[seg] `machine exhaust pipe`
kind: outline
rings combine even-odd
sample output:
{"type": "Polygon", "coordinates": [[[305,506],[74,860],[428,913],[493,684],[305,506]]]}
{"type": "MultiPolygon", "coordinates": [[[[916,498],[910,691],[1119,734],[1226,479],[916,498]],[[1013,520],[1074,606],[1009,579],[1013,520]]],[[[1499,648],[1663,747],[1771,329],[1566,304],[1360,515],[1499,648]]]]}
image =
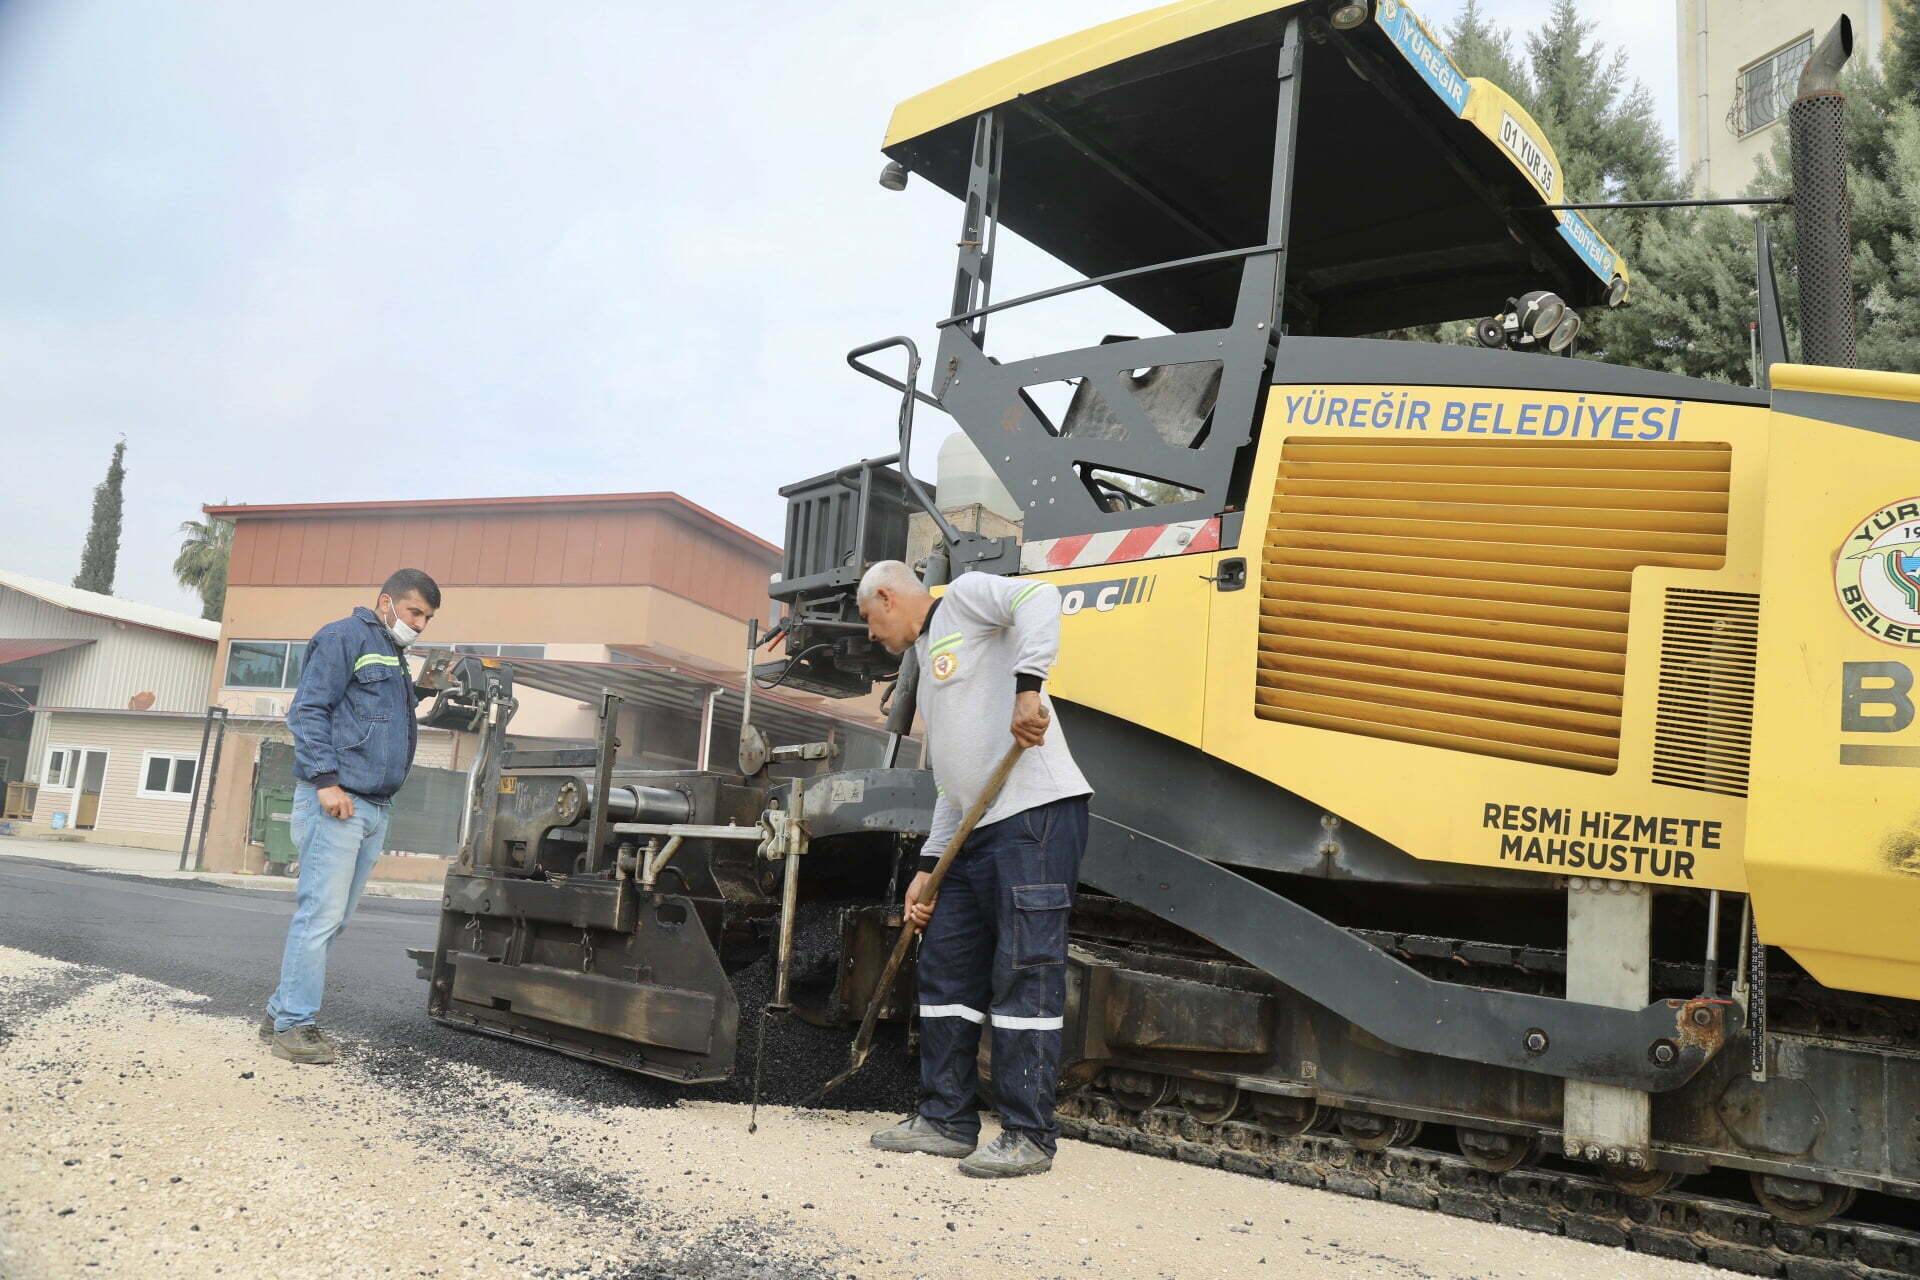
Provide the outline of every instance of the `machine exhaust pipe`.
{"type": "Polygon", "coordinates": [[[1839,75],[1854,48],[1851,20],[1843,15],[1814,48],[1798,80],[1797,96],[1788,109],[1803,358],[1807,363],[1850,368],[1857,364],[1856,317],[1851,266],[1852,233],[1845,124],[1846,97],[1838,88],[1839,75]]]}

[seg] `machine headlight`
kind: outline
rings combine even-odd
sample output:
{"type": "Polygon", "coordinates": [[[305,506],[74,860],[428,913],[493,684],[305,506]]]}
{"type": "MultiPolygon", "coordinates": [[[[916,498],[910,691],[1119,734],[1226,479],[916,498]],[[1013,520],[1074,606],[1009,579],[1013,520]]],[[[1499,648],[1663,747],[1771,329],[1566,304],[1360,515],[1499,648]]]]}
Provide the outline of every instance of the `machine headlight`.
{"type": "Polygon", "coordinates": [[[903,191],[908,181],[908,172],[900,161],[889,161],[882,170],[878,180],[882,187],[892,191],[903,191]]]}
{"type": "Polygon", "coordinates": [[[1368,16],[1368,5],[1361,2],[1348,2],[1335,5],[1329,13],[1329,21],[1332,27],[1339,30],[1350,30],[1358,27],[1366,21],[1368,16]]]}
{"type": "Polygon", "coordinates": [[[1628,288],[1626,279],[1620,275],[1616,275],[1611,278],[1606,297],[1606,305],[1611,308],[1621,306],[1626,300],[1628,288]]]}
{"type": "Polygon", "coordinates": [[[1547,349],[1554,354],[1564,352],[1573,342],[1581,329],[1581,319],[1577,313],[1567,310],[1563,307],[1564,315],[1552,329],[1546,340],[1547,349]]]}
{"type": "Polygon", "coordinates": [[[1558,294],[1543,290],[1535,290],[1525,294],[1514,302],[1514,313],[1522,329],[1536,340],[1547,340],[1570,312],[1558,294]]]}

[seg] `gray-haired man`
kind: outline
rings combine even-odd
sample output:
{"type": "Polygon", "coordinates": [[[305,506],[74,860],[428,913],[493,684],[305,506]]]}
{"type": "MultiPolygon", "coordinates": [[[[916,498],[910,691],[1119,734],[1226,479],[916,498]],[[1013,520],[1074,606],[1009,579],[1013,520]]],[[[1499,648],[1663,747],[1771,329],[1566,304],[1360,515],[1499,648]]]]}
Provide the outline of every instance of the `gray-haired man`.
{"type": "Polygon", "coordinates": [[[925,930],[918,961],[922,1098],[914,1116],[871,1137],[874,1147],[964,1158],[961,1171],[980,1177],[1018,1176],[1050,1169],[1059,1134],[1053,1109],[1062,1042],[1068,917],[1086,839],[1089,788],[1052,720],[1043,684],[1058,654],[1060,593],[1046,581],[964,573],[936,600],[901,561],[873,565],[859,585],[858,602],[872,638],[897,655],[915,646],[920,666],[919,706],[926,723],[938,798],[920,869],[906,895],[909,920],[925,930]],[[1009,745],[1009,736],[1027,749],[949,869],[937,905],[914,905],[929,873],[1009,745]],[[976,1051],[983,1024],[992,1024],[995,1099],[1004,1129],[991,1145],[978,1150],[976,1051]]]}

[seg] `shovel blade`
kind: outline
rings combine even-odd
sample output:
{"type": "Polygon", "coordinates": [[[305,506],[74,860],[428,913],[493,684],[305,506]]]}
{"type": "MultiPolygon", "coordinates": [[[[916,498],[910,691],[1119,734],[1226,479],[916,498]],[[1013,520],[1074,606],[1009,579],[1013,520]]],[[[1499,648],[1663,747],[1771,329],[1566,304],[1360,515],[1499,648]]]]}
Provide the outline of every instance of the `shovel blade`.
{"type": "Polygon", "coordinates": [[[850,1057],[850,1062],[846,1069],[822,1086],[801,1105],[811,1106],[825,1096],[842,1085],[863,1066],[868,1056],[869,1048],[864,1046],[856,1046],[850,1057]]]}

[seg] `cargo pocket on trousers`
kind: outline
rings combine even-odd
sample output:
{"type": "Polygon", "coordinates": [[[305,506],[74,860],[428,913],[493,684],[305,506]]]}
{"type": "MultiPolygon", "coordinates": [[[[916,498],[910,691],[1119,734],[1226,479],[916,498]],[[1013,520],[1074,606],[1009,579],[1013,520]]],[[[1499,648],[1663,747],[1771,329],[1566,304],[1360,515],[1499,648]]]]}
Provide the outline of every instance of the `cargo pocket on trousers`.
{"type": "Polygon", "coordinates": [[[1069,886],[1062,884],[1015,886],[1012,891],[1014,909],[1013,968],[1022,969],[1064,964],[1066,958],[1068,917],[1071,898],[1069,886]]]}

